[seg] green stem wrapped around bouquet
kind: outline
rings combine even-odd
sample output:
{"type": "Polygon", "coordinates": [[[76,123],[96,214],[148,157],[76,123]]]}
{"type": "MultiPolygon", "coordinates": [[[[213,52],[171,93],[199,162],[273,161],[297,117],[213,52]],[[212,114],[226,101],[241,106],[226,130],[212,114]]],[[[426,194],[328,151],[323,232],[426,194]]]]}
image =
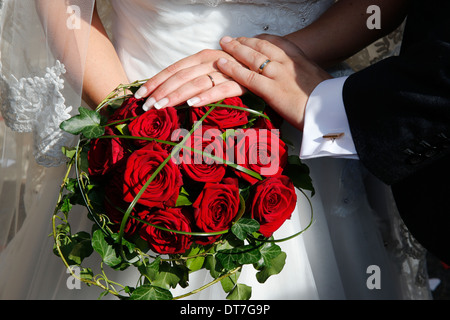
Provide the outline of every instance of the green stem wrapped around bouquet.
{"type": "Polygon", "coordinates": [[[68,158],[67,171],[62,183],[59,198],[52,218],[54,250],[74,277],[87,284],[97,286],[121,299],[180,299],[196,293],[220,282],[229,299],[250,299],[252,288],[238,282],[243,265],[252,265],[257,270],[256,279],[262,283],[283,269],[286,255],[276,243],[298,236],[312,224],[312,205],[304,190],[314,193],[308,169],[297,157],[287,155],[287,147],[273,123],[264,102],[251,94],[221,101],[201,108],[190,108],[184,105],[169,109],[142,111],[143,102],[132,95],[146,81],[138,81],[131,84],[118,86],[94,111],[80,107],[79,114],[61,123],[61,129],[80,136],[77,147],[62,150],[68,158]],[[285,239],[274,239],[273,234],[290,216],[296,205],[297,199],[295,188],[301,191],[311,205],[311,220],[306,228],[285,239]],[[189,274],[206,268],[213,278],[211,282],[178,297],[173,297],[171,290],[179,286],[188,287],[189,274]],[[85,206],[93,223],[92,230],[73,233],[69,221],[69,216],[74,206],[85,206]],[[108,279],[103,265],[118,271],[133,267],[138,271],[139,277],[135,286],[125,286],[108,279]],[[96,277],[93,270],[82,266],[85,259],[95,252],[103,259],[96,277]]]}

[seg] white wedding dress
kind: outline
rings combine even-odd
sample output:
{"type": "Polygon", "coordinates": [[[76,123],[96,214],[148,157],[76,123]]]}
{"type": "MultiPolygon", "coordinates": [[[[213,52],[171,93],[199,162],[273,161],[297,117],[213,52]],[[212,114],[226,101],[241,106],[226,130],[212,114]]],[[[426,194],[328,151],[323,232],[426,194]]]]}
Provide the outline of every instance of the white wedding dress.
{"type": "MultiPolygon", "coordinates": [[[[389,190],[366,172],[357,161],[340,159],[318,159],[307,161],[317,193],[312,199],[314,210],[314,222],[310,229],[299,237],[281,244],[288,257],[282,273],[271,277],[264,285],[258,284],[249,265],[242,273],[239,282],[252,286],[252,299],[428,299],[429,295],[423,264],[423,250],[411,239],[398,218],[389,190]],[[379,267],[379,288],[372,288],[368,281],[373,266],[379,267]]],[[[40,83],[61,83],[60,65],[55,64],[54,69],[48,69],[28,82],[26,74],[14,81],[3,75],[2,111],[8,128],[2,123],[0,147],[2,151],[0,195],[7,205],[0,208],[0,225],[4,230],[0,229],[0,299],[96,299],[101,291],[90,287],[68,288],[67,282],[70,276],[52,250],[50,219],[65,167],[51,166],[59,163],[58,148],[69,140],[52,139],[54,146],[42,142],[39,132],[49,130],[61,137],[61,132],[41,121],[34,120],[31,130],[20,130],[18,114],[39,99],[28,92],[40,83]],[[30,156],[33,150],[36,159],[46,166],[37,165],[30,156]],[[18,133],[14,131],[30,131],[33,133],[18,133]]],[[[326,0],[112,0],[108,3],[100,2],[100,12],[130,81],[147,79],[173,62],[206,48],[219,48],[218,43],[222,36],[253,36],[261,33],[286,34],[305,27],[319,17],[335,1],[326,0]]],[[[310,216],[309,206],[305,198],[299,193],[298,204],[291,218],[274,236],[280,239],[297,232],[308,224],[310,216]]],[[[54,122],[65,118],[74,111],[59,98],[64,92],[54,85],[50,91],[34,90],[55,103],[49,105],[59,109],[49,111],[60,116],[54,122]]],[[[222,299],[226,296],[218,284],[189,298],[196,299],[222,299]]],[[[121,283],[133,285],[136,281],[136,273],[129,271],[119,274],[112,271],[111,277],[121,283]]],[[[297,142],[291,154],[299,154],[300,133],[285,125],[283,129],[291,141],[297,142]]],[[[206,283],[209,274],[200,272],[192,276],[189,289],[194,289],[206,283]]],[[[81,211],[78,226],[72,224],[73,228],[88,228],[89,222],[81,211]]],[[[174,295],[185,293],[187,290],[176,289],[174,295]]]]}

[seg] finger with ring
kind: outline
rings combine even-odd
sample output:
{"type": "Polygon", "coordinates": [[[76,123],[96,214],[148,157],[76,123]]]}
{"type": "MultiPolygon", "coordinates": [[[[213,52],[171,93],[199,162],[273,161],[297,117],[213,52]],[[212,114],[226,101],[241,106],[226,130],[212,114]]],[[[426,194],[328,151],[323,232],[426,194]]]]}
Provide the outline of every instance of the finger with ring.
{"type": "Polygon", "coordinates": [[[209,74],[207,74],[207,75],[211,81],[212,85],[212,87],[215,87],[215,82],[213,77],[209,74]]]}
{"type": "Polygon", "coordinates": [[[272,60],[268,59],[267,60],[263,62],[260,66],[258,70],[259,74],[263,74],[262,73],[264,69],[271,61],[272,60]]]}

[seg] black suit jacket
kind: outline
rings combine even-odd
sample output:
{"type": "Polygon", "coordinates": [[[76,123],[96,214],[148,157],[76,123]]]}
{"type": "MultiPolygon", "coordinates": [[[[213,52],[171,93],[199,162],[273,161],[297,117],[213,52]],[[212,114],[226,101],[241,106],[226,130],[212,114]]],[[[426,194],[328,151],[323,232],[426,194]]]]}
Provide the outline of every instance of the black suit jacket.
{"type": "Polygon", "coordinates": [[[450,0],[436,0],[432,1],[412,0],[410,5],[400,57],[389,58],[349,77],[344,85],[343,97],[347,115],[357,151],[361,161],[373,174],[392,187],[399,211],[409,230],[422,245],[443,261],[450,264],[450,0]]]}

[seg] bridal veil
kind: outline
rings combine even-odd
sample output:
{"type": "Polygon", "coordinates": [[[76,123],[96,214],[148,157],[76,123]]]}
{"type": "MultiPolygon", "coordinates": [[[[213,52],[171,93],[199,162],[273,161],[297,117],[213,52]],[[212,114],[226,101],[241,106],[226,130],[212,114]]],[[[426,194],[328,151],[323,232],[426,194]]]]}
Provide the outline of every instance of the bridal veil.
{"type": "Polygon", "coordinates": [[[45,276],[38,280],[32,277],[38,271],[35,262],[46,257],[43,253],[51,249],[51,240],[32,236],[38,234],[49,234],[50,217],[57,195],[65,159],[61,151],[61,147],[73,144],[73,137],[61,132],[59,128],[60,122],[70,117],[81,104],[81,89],[92,14],[95,0],[73,0],[61,1],[47,0],[21,1],[3,0],[1,4],[0,17],[1,27],[0,60],[0,109],[1,113],[0,130],[0,202],[0,272],[1,276],[0,297],[39,298],[39,289],[45,288],[45,276]],[[41,284],[33,284],[37,280],[41,284]]]}

